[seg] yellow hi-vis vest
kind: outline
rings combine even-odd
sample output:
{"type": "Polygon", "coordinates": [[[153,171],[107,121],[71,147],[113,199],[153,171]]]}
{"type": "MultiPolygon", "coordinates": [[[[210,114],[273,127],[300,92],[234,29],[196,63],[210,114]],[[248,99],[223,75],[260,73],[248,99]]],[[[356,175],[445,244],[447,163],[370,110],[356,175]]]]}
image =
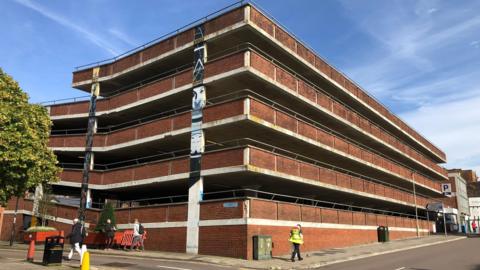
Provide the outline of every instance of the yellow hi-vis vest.
{"type": "Polygon", "coordinates": [[[300,230],[296,227],[295,227],[291,229],[289,241],[293,243],[302,244],[303,244],[303,240],[301,234],[300,235],[300,230]]]}

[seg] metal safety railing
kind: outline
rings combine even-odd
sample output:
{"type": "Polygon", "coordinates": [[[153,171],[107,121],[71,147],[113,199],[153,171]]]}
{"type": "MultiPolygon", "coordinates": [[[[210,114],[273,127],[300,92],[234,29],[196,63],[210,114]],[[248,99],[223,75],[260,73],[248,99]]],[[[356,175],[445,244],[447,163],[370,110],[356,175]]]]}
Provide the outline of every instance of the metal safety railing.
{"type": "MultiPolygon", "coordinates": [[[[103,98],[111,98],[122,94],[126,92],[133,91],[137,89],[146,85],[151,84],[170,77],[174,76],[192,68],[194,64],[193,59],[192,61],[177,66],[161,72],[152,76],[148,77],[136,82],[125,85],[112,91],[108,93],[108,96],[103,96],[103,98]]],[[[230,55],[236,53],[247,50],[253,45],[249,43],[243,43],[218,51],[214,53],[210,53],[207,57],[207,63],[212,62],[230,55]]]]}
{"type": "MultiPolygon", "coordinates": [[[[274,108],[283,112],[295,118],[296,120],[308,123],[327,133],[343,139],[360,147],[384,158],[395,164],[406,168],[435,182],[435,180],[423,173],[402,162],[400,162],[381,152],[357,140],[351,138],[333,129],[328,127],[321,123],[288,108],[264,96],[250,90],[241,90],[209,99],[208,104],[216,104],[217,99],[222,101],[220,102],[225,102],[225,98],[231,96],[242,97],[247,97],[249,96],[257,98],[270,105],[274,108]]],[[[112,131],[130,127],[135,125],[139,125],[148,122],[171,116],[178,113],[190,111],[190,105],[185,106],[181,106],[167,111],[120,124],[97,128],[99,133],[107,133],[112,131]]],[[[81,134],[85,133],[86,129],[67,129],[63,130],[53,130],[51,135],[60,135],[67,134],[71,135],[76,134],[81,134]]]]}
{"type": "MultiPolygon", "coordinates": [[[[182,157],[189,157],[191,148],[185,148],[176,150],[142,157],[108,163],[100,164],[102,163],[94,163],[94,169],[100,171],[112,169],[123,168],[127,168],[133,166],[142,165],[151,162],[162,161],[166,161],[172,159],[176,159],[182,157]]],[[[245,141],[250,139],[239,139],[235,140],[231,140],[219,143],[214,143],[210,141],[205,145],[206,152],[220,149],[225,150],[236,147],[242,146],[246,146],[245,141]]],[[[83,169],[83,163],[77,162],[59,162],[59,165],[64,168],[75,169],[83,169]]]]}
{"type": "Polygon", "coordinates": [[[215,17],[219,16],[232,10],[243,5],[249,1],[242,0],[229,5],[223,8],[209,14],[203,17],[185,25],[175,30],[163,35],[148,42],[125,52],[117,56],[107,59],[95,62],[80,66],[75,67],[76,72],[77,71],[106,64],[111,63],[134,53],[145,49],[153,45],[159,41],[167,38],[194,27],[203,23],[215,17]]]}
{"type": "MultiPolygon", "coordinates": [[[[205,147],[206,153],[214,151],[231,149],[241,147],[253,146],[277,154],[285,156],[297,161],[307,162],[307,163],[322,167],[359,178],[366,181],[379,184],[399,190],[409,194],[432,200],[438,200],[425,194],[419,195],[412,190],[404,187],[353,171],[325,162],[308,157],[262,142],[247,138],[242,139],[232,140],[221,142],[208,141],[205,147]]],[[[130,167],[158,161],[166,161],[183,157],[188,157],[190,149],[182,149],[180,150],[173,151],[166,153],[162,153],[129,160],[114,162],[106,164],[95,164],[94,169],[99,171],[113,169],[130,167]]],[[[60,166],[71,169],[83,169],[83,163],[60,163],[60,166]]]]}
{"type": "Polygon", "coordinates": [[[131,200],[125,200],[117,201],[115,202],[116,208],[136,207],[137,206],[145,206],[160,205],[165,204],[180,203],[187,202],[188,200],[188,194],[183,194],[185,195],[162,196],[161,197],[147,198],[131,200]]]}
{"type": "MultiPolygon", "coordinates": [[[[415,194],[412,190],[375,178],[341,167],[322,161],[317,160],[300,154],[262,142],[257,141],[250,139],[248,139],[250,145],[257,146],[262,149],[268,150],[273,153],[277,153],[286,156],[295,160],[302,161],[318,166],[331,169],[336,171],[360,178],[367,181],[380,184],[400,190],[406,192],[410,194],[415,194]]],[[[432,197],[422,194],[421,198],[422,197],[432,199],[432,197]]]]}
{"type": "Polygon", "coordinates": [[[85,101],[89,101],[90,97],[90,95],[86,95],[84,96],[74,97],[48,101],[40,102],[37,104],[44,106],[49,106],[62,104],[78,102],[85,101]]]}
{"type": "MultiPolygon", "coordinates": [[[[148,77],[136,82],[125,85],[112,91],[108,93],[108,96],[99,97],[99,99],[109,99],[126,93],[127,92],[134,91],[138,89],[147,85],[152,84],[165,79],[179,74],[193,67],[193,61],[169,69],[161,72],[155,75],[148,77]]],[[[232,54],[247,50],[253,45],[249,43],[241,43],[229,48],[227,48],[211,54],[207,56],[207,62],[211,62],[228,56],[232,54]]],[[[40,102],[38,104],[45,106],[59,105],[81,101],[88,101],[91,95],[84,95],[86,96],[75,97],[55,100],[40,102]]]]}
{"type": "MultiPolygon", "coordinates": [[[[281,202],[298,204],[321,208],[367,213],[413,218],[417,217],[417,215],[409,213],[362,206],[353,204],[343,203],[336,201],[331,201],[315,199],[285,194],[276,193],[247,188],[245,189],[233,189],[220,191],[206,192],[202,194],[202,201],[204,202],[227,199],[228,200],[238,199],[255,198],[277,202],[281,202]]],[[[188,194],[180,194],[182,195],[163,196],[159,197],[125,200],[120,200],[114,201],[114,207],[118,209],[142,207],[147,207],[167,205],[188,202],[188,194]]],[[[97,203],[91,208],[102,209],[105,204],[103,203],[97,203]]],[[[418,216],[419,219],[427,220],[427,216],[418,216]]]]}
{"type": "MultiPolygon", "coordinates": [[[[256,46],[250,43],[242,43],[215,53],[209,56],[211,62],[218,58],[226,57],[225,52],[230,54],[249,49],[259,53],[270,60],[274,64],[284,69],[295,77],[301,79],[316,90],[326,95],[331,99],[339,103],[346,108],[360,116],[381,131],[403,144],[409,147],[413,151],[419,155],[426,158],[435,164],[433,161],[407,142],[398,138],[397,136],[386,130],[382,127],[371,121],[361,113],[356,110],[352,107],[337,98],[306,78],[302,75],[296,72],[256,46]]],[[[133,84],[124,86],[116,90],[109,95],[109,98],[123,93],[128,89],[132,91],[139,87],[143,87],[145,82],[149,82],[147,84],[153,83],[178,73],[192,66],[193,62],[161,73],[133,84]]],[[[420,174],[426,178],[434,180],[429,176],[402,163],[397,162],[389,157],[378,151],[376,152],[378,154],[391,161],[401,165],[420,174]]],[[[434,169],[433,169],[436,173],[441,173],[434,169]]],[[[409,158],[414,159],[407,154],[406,154],[409,158]]],[[[417,162],[423,164],[421,160],[417,162]]],[[[429,165],[425,164],[426,168],[429,165]]],[[[60,131],[59,134],[63,134],[60,131]]],[[[128,126],[129,124],[124,125],[128,126]]]]}
{"type": "MultiPolygon", "coordinates": [[[[191,105],[186,105],[182,106],[179,106],[171,109],[129,121],[123,122],[119,124],[103,126],[97,128],[97,134],[107,133],[110,132],[133,127],[153,121],[162,119],[178,115],[187,112],[191,112],[191,105]]],[[[207,105],[216,105],[227,102],[247,97],[251,94],[254,94],[254,92],[247,90],[240,90],[234,92],[214,97],[207,100],[207,105]]],[[[51,131],[51,135],[65,135],[86,134],[86,128],[75,128],[73,129],[55,129],[51,131]]]]}
{"type": "Polygon", "coordinates": [[[212,199],[235,198],[247,197],[258,198],[274,201],[286,202],[307,205],[317,207],[328,208],[340,210],[374,213],[388,215],[395,215],[414,218],[416,215],[399,212],[368,207],[364,207],[359,205],[350,204],[309,198],[263,191],[252,189],[233,189],[235,190],[230,190],[204,193],[204,200],[212,199]],[[230,196],[218,196],[223,194],[233,194],[230,196]]]}

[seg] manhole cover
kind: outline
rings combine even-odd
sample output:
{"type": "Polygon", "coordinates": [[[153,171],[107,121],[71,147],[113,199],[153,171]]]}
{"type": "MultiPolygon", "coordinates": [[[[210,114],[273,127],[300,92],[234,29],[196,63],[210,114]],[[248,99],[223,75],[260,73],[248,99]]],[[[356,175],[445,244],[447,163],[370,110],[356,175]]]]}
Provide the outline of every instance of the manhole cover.
{"type": "Polygon", "coordinates": [[[101,264],[104,266],[108,266],[115,267],[124,268],[135,265],[136,264],[129,263],[113,262],[111,263],[101,264]]]}

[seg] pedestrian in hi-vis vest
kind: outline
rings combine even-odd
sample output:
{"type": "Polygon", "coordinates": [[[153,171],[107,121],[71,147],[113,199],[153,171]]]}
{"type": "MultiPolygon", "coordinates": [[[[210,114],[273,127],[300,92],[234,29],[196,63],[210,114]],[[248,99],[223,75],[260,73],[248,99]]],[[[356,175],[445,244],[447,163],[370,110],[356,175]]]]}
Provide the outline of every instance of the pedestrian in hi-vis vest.
{"type": "Polygon", "coordinates": [[[291,229],[289,241],[292,242],[293,246],[293,250],[291,258],[291,261],[294,262],[295,260],[295,256],[297,256],[299,261],[303,260],[300,253],[300,245],[303,244],[303,235],[301,230],[301,226],[302,225],[298,224],[296,226],[291,229]]]}

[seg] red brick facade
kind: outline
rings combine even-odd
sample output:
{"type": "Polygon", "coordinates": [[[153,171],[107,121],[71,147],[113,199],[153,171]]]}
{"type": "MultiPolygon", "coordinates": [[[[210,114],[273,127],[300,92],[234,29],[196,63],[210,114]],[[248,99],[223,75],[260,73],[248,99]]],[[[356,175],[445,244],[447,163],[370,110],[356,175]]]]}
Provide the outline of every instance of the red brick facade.
{"type": "MultiPolygon", "coordinates": [[[[287,222],[304,224],[303,233],[305,238],[304,251],[312,251],[368,243],[377,241],[376,226],[383,225],[393,229],[390,233],[390,239],[398,239],[416,236],[415,229],[415,220],[406,218],[322,208],[288,203],[255,199],[254,198],[212,201],[206,201],[201,204],[201,221],[213,221],[220,225],[205,224],[200,226],[199,253],[248,259],[252,259],[253,235],[271,235],[274,244],[273,251],[273,256],[288,254],[291,250],[290,244],[287,240],[291,226],[280,225],[287,222]],[[248,220],[253,223],[257,220],[265,220],[267,224],[261,225],[250,224],[224,225],[229,221],[248,220]],[[333,228],[337,224],[341,226],[373,226],[370,228],[333,228]],[[225,207],[224,203],[236,203],[236,207],[225,207]]],[[[167,226],[176,222],[187,222],[187,204],[175,204],[119,209],[115,211],[117,224],[132,224],[134,218],[138,218],[146,228],[148,233],[145,245],[146,249],[174,252],[184,252],[186,247],[186,225],[175,225],[167,226]],[[166,228],[150,228],[158,223],[166,225],[166,228]]],[[[76,216],[77,208],[63,205],[55,205],[50,211],[52,216],[62,221],[49,221],[49,225],[67,232],[71,230],[70,220],[76,216]]],[[[21,212],[17,216],[16,230],[18,242],[23,238],[23,209],[30,213],[32,204],[31,200],[20,200],[21,212]]],[[[9,213],[4,216],[0,237],[2,241],[9,240],[13,215],[9,213]]],[[[95,224],[99,217],[99,211],[89,210],[87,214],[87,220],[90,224],[89,230],[93,230],[95,224]]],[[[420,229],[428,229],[429,224],[425,221],[420,221],[420,229]]],[[[421,231],[422,236],[427,232],[421,231]]]]}

